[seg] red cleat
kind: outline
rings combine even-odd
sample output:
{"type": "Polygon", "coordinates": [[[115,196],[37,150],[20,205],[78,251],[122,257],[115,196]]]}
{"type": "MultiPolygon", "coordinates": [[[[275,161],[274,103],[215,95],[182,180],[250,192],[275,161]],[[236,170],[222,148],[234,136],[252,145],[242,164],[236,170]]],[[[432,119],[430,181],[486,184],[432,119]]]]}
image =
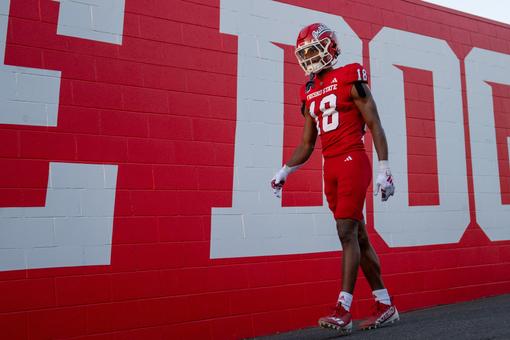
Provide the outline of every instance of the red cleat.
{"type": "Polygon", "coordinates": [[[340,302],[336,307],[334,312],[332,315],[323,317],[319,319],[319,325],[324,328],[333,329],[340,332],[340,335],[349,335],[352,331],[352,320],[351,315],[348,311],[344,309],[340,302]]]}
{"type": "Polygon", "coordinates": [[[394,323],[399,320],[399,313],[394,305],[387,305],[376,301],[375,309],[373,313],[370,317],[363,321],[358,325],[360,329],[366,330],[369,329],[383,327],[394,323]]]}

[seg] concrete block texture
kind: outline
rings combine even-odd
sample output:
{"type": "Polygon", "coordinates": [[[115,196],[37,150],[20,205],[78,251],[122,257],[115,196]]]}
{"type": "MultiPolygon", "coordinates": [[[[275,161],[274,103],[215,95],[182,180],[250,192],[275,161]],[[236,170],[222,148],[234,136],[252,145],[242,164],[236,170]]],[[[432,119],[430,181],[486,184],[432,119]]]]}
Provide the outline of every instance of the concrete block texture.
{"type": "MultiPolygon", "coordinates": [[[[335,30],[341,52],[335,69],[351,63],[363,64],[389,145],[389,160],[396,187],[395,195],[386,202],[374,195],[375,185],[369,186],[363,211],[367,234],[380,259],[384,283],[401,312],[509,292],[510,118],[510,27],[417,0],[372,1],[166,0],[59,0],[0,0],[0,329],[1,339],[233,339],[248,338],[312,326],[335,305],[341,285],[343,255],[335,221],[324,196],[322,142],[318,140],[310,161],[286,180],[281,200],[274,196],[269,182],[301,141],[303,124],[299,91],[307,79],[295,58],[294,47],[299,30],[312,22],[322,22],[335,30]]],[[[356,320],[369,315],[373,301],[371,287],[360,270],[351,311],[356,320]]],[[[376,179],[378,157],[368,128],[364,143],[376,179]]],[[[341,111],[337,114],[339,127],[344,122],[341,111]]]]}

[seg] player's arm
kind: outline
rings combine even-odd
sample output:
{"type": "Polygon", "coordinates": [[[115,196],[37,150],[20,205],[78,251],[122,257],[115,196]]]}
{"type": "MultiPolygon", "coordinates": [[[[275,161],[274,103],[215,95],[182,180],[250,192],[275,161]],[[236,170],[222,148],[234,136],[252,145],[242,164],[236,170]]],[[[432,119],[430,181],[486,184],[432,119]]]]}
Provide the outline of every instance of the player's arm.
{"type": "Polygon", "coordinates": [[[366,124],[370,130],[379,160],[379,173],[376,179],[377,189],[375,193],[377,195],[380,189],[382,195],[381,196],[382,201],[385,201],[394,194],[394,187],[392,175],[389,167],[388,156],[388,147],[385,133],[380,120],[376,105],[367,83],[359,82],[354,84],[351,90],[351,95],[355,104],[360,111],[366,124]]]}
{"type": "Polygon", "coordinates": [[[274,193],[277,197],[281,197],[281,190],[286,180],[287,176],[298,169],[303,164],[307,161],[313,152],[318,133],[313,119],[306,108],[304,113],[305,121],[301,143],[296,147],[291,158],[276,174],[271,181],[271,185],[274,191],[274,193]]]}
{"type": "Polygon", "coordinates": [[[366,124],[370,130],[379,160],[381,161],[388,160],[388,147],[386,137],[379,116],[376,105],[370,90],[366,83],[360,82],[352,86],[351,95],[355,104],[360,111],[366,124]]]}
{"type": "Polygon", "coordinates": [[[317,137],[317,131],[314,120],[310,115],[307,109],[304,114],[305,121],[301,143],[296,147],[290,160],[285,164],[289,167],[293,167],[298,166],[306,162],[309,158],[313,152],[317,137]]]}

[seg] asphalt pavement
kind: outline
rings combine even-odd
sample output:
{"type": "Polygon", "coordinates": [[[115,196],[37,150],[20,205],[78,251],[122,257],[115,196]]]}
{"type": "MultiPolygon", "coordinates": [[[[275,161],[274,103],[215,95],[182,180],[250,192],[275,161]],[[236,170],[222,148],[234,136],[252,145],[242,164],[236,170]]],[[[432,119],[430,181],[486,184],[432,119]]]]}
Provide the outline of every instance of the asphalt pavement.
{"type": "Polygon", "coordinates": [[[356,329],[356,321],[351,335],[340,337],[334,331],[317,327],[304,329],[270,336],[254,338],[261,340],[314,340],[347,339],[351,340],[366,339],[375,339],[382,340],[386,339],[397,340],[403,339],[416,340],[432,339],[437,340],[445,339],[452,340],[478,340],[501,339],[510,340],[510,294],[495,297],[480,299],[468,302],[441,306],[404,313],[400,313],[400,321],[390,326],[378,329],[364,331],[356,329]]]}

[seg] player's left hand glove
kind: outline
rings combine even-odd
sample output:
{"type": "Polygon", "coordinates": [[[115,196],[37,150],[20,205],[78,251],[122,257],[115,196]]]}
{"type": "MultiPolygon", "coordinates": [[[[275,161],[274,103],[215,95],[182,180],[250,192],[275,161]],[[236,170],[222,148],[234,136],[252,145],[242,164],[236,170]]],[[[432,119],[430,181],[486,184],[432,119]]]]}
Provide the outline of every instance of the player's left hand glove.
{"type": "Polygon", "coordinates": [[[376,182],[377,188],[375,193],[376,197],[380,189],[381,193],[381,201],[387,201],[389,197],[393,195],[395,190],[395,187],[393,182],[393,178],[390,170],[388,160],[384,160],[379,162],[379,173],[377,177],[376,182]]]}

